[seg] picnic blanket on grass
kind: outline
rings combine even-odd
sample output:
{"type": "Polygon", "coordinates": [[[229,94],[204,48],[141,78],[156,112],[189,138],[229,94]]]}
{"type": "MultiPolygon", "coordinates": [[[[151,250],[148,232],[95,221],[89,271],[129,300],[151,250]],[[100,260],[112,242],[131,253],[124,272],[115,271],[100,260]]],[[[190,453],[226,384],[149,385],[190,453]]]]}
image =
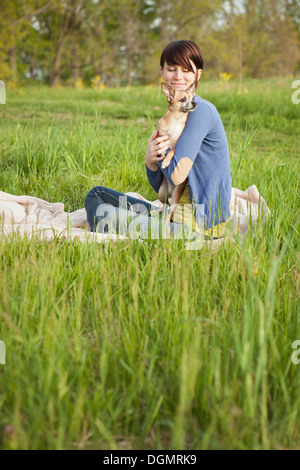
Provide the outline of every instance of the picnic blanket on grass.
{"type": "MultiPolygon", "coordinates": [[[[0,191],[0,236],[8,238],[15,232],[22,237],[33,238],[49,241],[60,238],[73,240],[105,242],[109,239],[114,240],[125,239],[126,237],[114,234],[93,233],[89,231],[85,209],[83,208],[70,213],[65,212],[63,203],[51,203],[36,197],[23,195],[19,196],[0,191]]],[[[270,215],[270,211],[265,201],[260,195],[255,185],[244,191],[232,187],[232,191],[230,207],[231,215],[229,222],[230,229],[242,237],[247,234],[250,226],[255,226],[259,217],[265,220],[270,215]]],[[[162,206],[159,201],[149,201],[138,193],[128,192],[126,194],[151,203],[157,206],[162,206]]],[[[224,239],[220,239],[209,242],[216,246],[220,245],[224,239]]]]}

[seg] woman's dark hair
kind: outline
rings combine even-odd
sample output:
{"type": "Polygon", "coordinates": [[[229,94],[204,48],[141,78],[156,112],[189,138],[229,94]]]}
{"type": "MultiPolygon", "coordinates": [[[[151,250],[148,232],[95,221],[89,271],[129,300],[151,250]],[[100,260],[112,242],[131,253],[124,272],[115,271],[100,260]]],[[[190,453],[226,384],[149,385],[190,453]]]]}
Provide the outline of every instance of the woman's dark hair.
{"type": "MultiPolygon", "coordinates": [[[[194,71],[192,66],[189,60],[192,60],[198,70],[203,69],[204,61],[200,49],[194,41],[188,40],[178,40],[172,42],[166,46],[161,55],[160,61],[160,65],[163,69],[165,62],[169,65],[178,65],[183,67],[190,71],[194,71]]],[[[195,84],[197,88],[197,78],[195,84]]]]}

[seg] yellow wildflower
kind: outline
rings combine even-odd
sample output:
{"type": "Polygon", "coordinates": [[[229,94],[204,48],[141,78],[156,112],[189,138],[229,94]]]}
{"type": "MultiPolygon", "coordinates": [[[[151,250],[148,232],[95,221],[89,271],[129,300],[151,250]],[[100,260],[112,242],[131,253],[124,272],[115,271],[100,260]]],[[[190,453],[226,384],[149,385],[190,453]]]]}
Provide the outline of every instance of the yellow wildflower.
{"type": "Polygon", "coordinates": [[[227,82],[231,77],[232,75],[225,72],[223,73],[219,73],[219,78],[227,82]]]}
{"type": "Polygon", "coordinates": [[[82,80],[81,78],[79,79],[76,81],[75,81],[74,85],[76,89],[80,90],[84,89],[84,85],[82,80]]]}
{"type": "Polygon", "coordinates": [[[105,87],[105,85],[101,78],[101,76],[97,75],[91,80],[91,82],[92,88],[97,89],[103,90],[105,87]]]}

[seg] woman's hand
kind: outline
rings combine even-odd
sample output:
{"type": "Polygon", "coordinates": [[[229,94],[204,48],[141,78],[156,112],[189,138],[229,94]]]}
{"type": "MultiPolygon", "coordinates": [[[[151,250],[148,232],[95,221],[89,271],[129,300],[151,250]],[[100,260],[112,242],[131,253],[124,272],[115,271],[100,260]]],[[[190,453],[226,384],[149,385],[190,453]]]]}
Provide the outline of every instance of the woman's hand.
{"type": "Polygon", "coordinates": [[[158,131],[154,131],[149,139],[145,155],[145,161],[146,165],[149,169],[153,171],[157,171],[158,167],[157,162],[163,160],[165,157],[165,153],[170,147],[171,143],[168,135],[161,136],[157,137],[158,135],[158,131]]]}

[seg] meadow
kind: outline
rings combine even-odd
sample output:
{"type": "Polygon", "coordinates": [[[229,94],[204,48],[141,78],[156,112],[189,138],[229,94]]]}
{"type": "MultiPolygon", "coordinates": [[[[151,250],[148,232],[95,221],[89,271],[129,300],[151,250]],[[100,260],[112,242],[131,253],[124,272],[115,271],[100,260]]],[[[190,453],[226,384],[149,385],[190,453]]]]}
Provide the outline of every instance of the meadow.
{"type": "MultiPolygon", "coordinates": [[[[292,103],[292,79],[246,80],[242,83],[220,80],[208,82],[203,78],[198,93],[217,107],[224,124],[229,143],[233,186],[244,190],[254,183],[271,210],[272,216],[242,239],[222,245],[215,253],[207,245],[196,251],[186,251],[182,240],[126,240],[101,244],[56,240],[50,243],[24,239],[0,237],[0,339],[6,344],[6,364],[0,365],[0,449],[300,449],[300,365],[292,361],[292,342],[300,340],[299,313],[299,163],[300,106],[292,103]]],[[[146,178],[144,156],[147,143],[157,121],[166,111],[166,102],[157,86],[104,90],[31,87],[7,90],[6,105],[0,105],[0,190],[14,194],[27,194],[53,202],[63,202],[67,211],[83,208],[85,196],[93,186],[102,185],[124,192],[137,191],[150,200],[157,198],[146,178]]]]}

